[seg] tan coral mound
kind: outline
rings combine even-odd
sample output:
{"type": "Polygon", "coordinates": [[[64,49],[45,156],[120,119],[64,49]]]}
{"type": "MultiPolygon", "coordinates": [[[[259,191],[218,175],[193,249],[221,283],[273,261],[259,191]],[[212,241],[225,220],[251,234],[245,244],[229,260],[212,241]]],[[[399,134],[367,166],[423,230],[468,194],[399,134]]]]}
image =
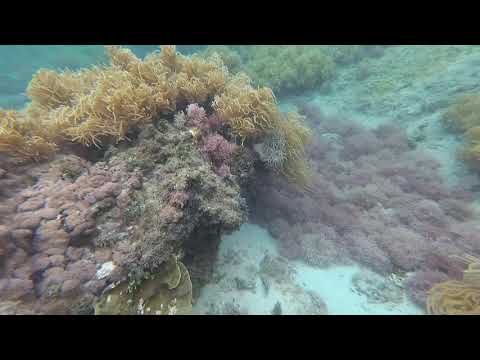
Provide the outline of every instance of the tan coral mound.
{"type": "Polygon", "coordinates": [[[211,105],[242,142],[247,138],[261,137],[267,130],[279,127],[283,129],[289,145],[289,158],[283,171],[301,182],[305,181],[305,165],[302,154],[308,131],[300,122],[299,116],[285,116],[278,110],[272,90],[265,88],[256,89],[250,84],[250,80],[245,74],[231,75],[217,53],[207,57],[196,56],[186,57],[176,52],[175,46],[165,46],[141,60],[129,50],[116,46],[107,46],[110,64],[77,71],[56,72],[51,70],[39,70],[30,83],[27,92],[32,101],[23,112],[0,111],[0,151],[20,161],[38,160],[48,156],[66,143],[79,143],[87,147],[118,142],[127,139],[130,131],[156,119],[163,114],[169,114],[192,103],[211,105]]]}
{"type": "Polygon", "coordinates": [[[459,281],[452,280],[438,284],[432,287],[428,294],[427,305],[428,314],[443,315],[480,315],[480,259],[468,256],[464,259],[470,263],[464,273],[463,280],[459,281]]]}

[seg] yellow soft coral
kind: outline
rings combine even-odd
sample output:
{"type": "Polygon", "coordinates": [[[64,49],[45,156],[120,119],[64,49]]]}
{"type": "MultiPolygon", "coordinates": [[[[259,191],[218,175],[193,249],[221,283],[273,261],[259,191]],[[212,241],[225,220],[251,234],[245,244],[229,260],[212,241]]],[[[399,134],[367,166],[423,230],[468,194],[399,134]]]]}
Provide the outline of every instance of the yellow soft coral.
{"type": "Polygon", "coordinates": [[[443,122],[449,127],[455,130],[464,131],[468,131],[471,127],[480,126],[480,94],[468,94],[459,98],[447,111],[443,117],[443,122]]]}
{"type": "Polygon", "coordinates": [[[464,273],[463,280],[459,281],[454,280],[441,283],[432,287],[428,293],[427,304],[427,310],[429,314],[444,315],[480,315],[480,259],[470,256],[465,259],[470,262],[467,269],[464,273]]]}
{"type": "Polygon", "coordinates": [[[309,169],[305,161],[305,146],[311,141],[311,132],[303,123],[303,119],[296,113],[288,113],[285,121],[281,122],[279,125],[282,129],[285,135],[286,141],[286,149],[287,151],[285,163],[281,172],[288,178],[305,188],[308,188],[309,169]]]}
{"type": "Polygon", "coordinates": [[[215,111],[224,119],[229,123],[235,133],[243,139],[250,137],[254,137],[268,130],[276,128],[280,122],[280,113],[276,105],[276,101],[273,92],[268,88],[263,88],[255,89],[251,85],[248,77],[242,73],[231,79],[226,86],[225,91],[215,97],[213,104],[215,111]]]}
{"type": "Polygon", "coordinates": [[[24,118],[20,113],[13,111],[6,111],[0,110],[0,153],[6,153],[22,161],[31,160],[38,160],[47,157],[57,150],[57,145],[36,134],[40,134],[44,131],[38,125],[33,123],[29,118],[24,118]]]}
{"type": "Polygon", "coordinates": [[[448,109],[443,118],[444,124],[456,131],[463,132],[467,141],[467,145],[463,151],[461,156],[470,167],[476,170],[480,170],[480,94],[468,94],[461,97],[448,109]]]}

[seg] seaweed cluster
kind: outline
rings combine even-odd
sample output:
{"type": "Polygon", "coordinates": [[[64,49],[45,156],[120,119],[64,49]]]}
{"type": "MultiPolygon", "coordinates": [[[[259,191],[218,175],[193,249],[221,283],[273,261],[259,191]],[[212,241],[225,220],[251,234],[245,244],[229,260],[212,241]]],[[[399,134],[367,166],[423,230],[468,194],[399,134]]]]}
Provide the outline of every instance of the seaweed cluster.
{"type": "Polygon", "coordinates": [[[321,47],[314,46],[290,45],[288,46],[256,46],[250,49],[253,59],[246,64],[245,69],[247,73],[260,85],[269,86],[280,93],[288,93],[294,90],[307,90],[315,88],[333,76],[335,69],[335,63],[333,57],[328,55],[321,47]]]}
{"type": "Polygon", "coordinates": [[[256,221],[265,226],[278,241],[282,255],[291,258],[300,258],[315,266],[326,266],[358,262],[382,274],[415,272],[423,277],[409,283],[407,289],[419,304],[426,306],[426,292],[434,283],[448,280],[450,270],[439,259],[444,256],[467,254],[480,255],[480,241],[477,217],[469,205],[473,195],[464,189],[448,187],[442,180],[438,172],[439,165],[436,160],[419,150],[412,149],[403,130],[393,125],[385,124],[374,130],[367,129],[352,120],[323,116],[320,109],[309,103],[303,110],[314,128],[313,142],[306,148],[312,171],[311,191],[302,194],[282,180],[267,174],[258,177],[255,186],[256,192],[252,204],[256,221]]]}
{"type": "Polygon", "coordinates": [[[232,72],[244,72],[250,76],[256,85],[270,87],[281,96],[299,90],[310,90],[320,85],[333,76],[335,68],[335,57],[320,46],[277,45],[273,46],[250,46],[210,46],[206,49],[205,54],[217,52],[224,62],[232,72]]]}

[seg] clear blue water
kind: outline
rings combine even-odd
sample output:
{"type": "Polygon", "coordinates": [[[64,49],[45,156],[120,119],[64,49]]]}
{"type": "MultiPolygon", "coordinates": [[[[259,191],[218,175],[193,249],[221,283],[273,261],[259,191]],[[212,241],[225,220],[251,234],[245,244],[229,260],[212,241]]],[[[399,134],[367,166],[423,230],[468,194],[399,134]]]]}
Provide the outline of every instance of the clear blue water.
{"type": "MultiPolygon", "coordinates": [[[[21,108],[28,100],[24,92],[34,73],[41,68],[45,68],[58,70],[67,68],[73,70],[77,70],[81,68],[105,63],[107,60],[103,46],[99,45],[32,45],[28,46],[20,45],[0,45],[0,107],[7,108],[21,108]]],[[[131,45],[126,47],[130,48],[136,55],[143,58],[149,53],[158,49],[159,45],[131,45]]],[[[190,53],[198,49],[198,46],[179,46],[178,49],[183,53],[190,53]]]]}

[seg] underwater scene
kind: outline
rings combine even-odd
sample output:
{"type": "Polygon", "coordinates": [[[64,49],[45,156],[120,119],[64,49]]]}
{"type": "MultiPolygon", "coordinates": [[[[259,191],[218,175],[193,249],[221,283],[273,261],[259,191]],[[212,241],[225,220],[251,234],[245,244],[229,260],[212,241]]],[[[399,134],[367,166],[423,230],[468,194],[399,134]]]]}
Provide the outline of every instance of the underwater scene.
{"type": "Polygon", "coordinates": [[[0,45],[0,315],[457,315],[480,314],[480,45],[169,45],[89,46],[0,45]]]}

